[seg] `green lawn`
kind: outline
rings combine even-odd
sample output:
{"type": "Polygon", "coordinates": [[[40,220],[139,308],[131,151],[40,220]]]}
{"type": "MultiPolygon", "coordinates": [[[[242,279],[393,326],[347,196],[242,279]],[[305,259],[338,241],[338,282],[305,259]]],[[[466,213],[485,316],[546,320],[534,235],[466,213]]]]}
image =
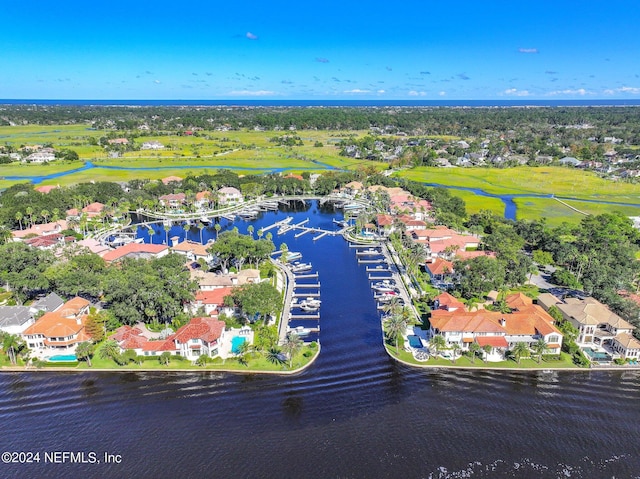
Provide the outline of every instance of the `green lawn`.
{"type": "Polygon", "coordinates": [[[471,368],[510,369],[549,369],[553,368],[572,369],[579,369],[573,363],[570,357],[562,352],[560,360],[542,360],[540,364],[534,359],[522,359],[520,364],[512,360],[486,363],[479,358],[473,363],[468,357],[464,356],[458,357],[455,362],[449,359],[439,358],[431,358],[427,361],[416,361],[412,354],[400,348],[399,353],[396,355],[395,347],[386,345],[387,350],[392,357],[396,357],[405,362],[411,364],[434,367],[451,367],[453,366],[471,368]]]}

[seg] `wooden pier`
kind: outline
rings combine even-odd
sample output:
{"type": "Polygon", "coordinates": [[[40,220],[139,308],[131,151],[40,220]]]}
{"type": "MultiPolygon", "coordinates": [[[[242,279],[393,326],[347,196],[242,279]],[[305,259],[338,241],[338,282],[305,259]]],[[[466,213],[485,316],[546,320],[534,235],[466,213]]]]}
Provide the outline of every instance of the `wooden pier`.
{"type": "Polygon", "coordinates": [[[379,251],[359,251],[355,253],[358,256],[381,256],[383,253],[379,251]]]}
{"type": "Polygon", "coordinates": [[[299,283],[294,284],[293,288],[296,289],[316,288],[316,289],[320,288],[320,284],[319,282],[316,284],[308,284],[304,283],[298,284],[299,283]]]}
{"type": "Polygon", "coordinates": [[[260,229],[264,232],[268,231],[271,229],[285,225],[292,221],[293,217],[288,217],[285,219],[277,222],[269,226],[267,226],[260,229]]]}
{"type": "Polygon", "coordinates": [[[388,280],[392,278],[392,276],[376,276],[369,274],[368,277],[369,280],[388,280]]]}
{"type": "Polygon", "coordinates": [[[305,298],[307,297],[316,298],[320,297],[320,293],[311,293],[305,292],[307,293],[294,293],[293,292],[292,297],[297,298],[305,298]]]}
{"type": "Polygon", "coordinates": [[[318,273],[306,274],[296,274],[294,273],[295,278],[298,279],[317,278],[319,277],[318,273]]]}
{"type": "Polygon", "coordinates": [[[387,268],[373,267],[366,267],[366,272],[377,272],[375,273],[381,272],[379,273],[386,272],[391,272],[391,269],[387,268]]]}
{"type": "Polygon", "coordinates": [[[318,313],[314,314],[306,314],[298,315],[290,314],[289,319],[290,320],[320,320],[320,315],[321,314],[318,313]]]}
{"type": "Polygon", "coordinates": [[[379,248],[381,245],[377,243],[373,243],[371,244],[349,244],[349,248],[363,249],[366,248],[368,249],[379,248]]]}
{"type": "Polygon", "coordinates": [[[386,262],[384,258],[376,259],[371,260],[373,259],[366,260],[358,258],[358,264],[378,264],[386,262]]]}

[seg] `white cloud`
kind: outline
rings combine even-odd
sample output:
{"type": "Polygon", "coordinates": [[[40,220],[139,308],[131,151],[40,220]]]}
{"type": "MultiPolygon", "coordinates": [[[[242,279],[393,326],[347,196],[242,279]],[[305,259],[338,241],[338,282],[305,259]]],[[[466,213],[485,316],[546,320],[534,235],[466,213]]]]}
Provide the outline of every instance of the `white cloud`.
{"type": "Polygon", "coordinates": [[[343,92],[346,93],[352,93],[356,94],[363,93],[369,93],[372,91],[368,90],[357,89],[353,89],[351,90],[347,90],[343,92]]]}
{"type": "Polygon", "coordinates": [[[440,96],[445,96],[446,94],[446,92],[445,91],[441,91],[437,94],[440,96]]]}
{"type": "Polygon", "coordinates": [[[606,94],[625,93],[636,94],[640,94],[640,88],[636,87],[631,87],[625,86],[620,88],[612,89],[608,89],[604,90],[605,95],[606,94]]]}
{"type": "Polygon", "coordinates": [[[426,96],[426,92],[422,91],[418,91],[412,90],[413,91],[409,91],[408,94],[410,96],[426,96]]]}
{"type": "Polygon", "coordinates": [[[553,96],[558,95],[580,95],[578,96],[590,95],[595,94],[592,92],[582,88],[578,89],[569,89],[553,91],[547,94],[553,96]]]}
{"type": "Polygon", "coordinates": [[[376,93],[380,94],[384,94],[385,92],[385,90],[381,89],[376,91],[378,92],[376,93]]]}
{"type": "Polygon", "coordinates": [[[251,40],[257,40],[258,38],[258,36],[250,32],[247,32],[245,37],[251,40]]]}
{"type": "Polygon", "coordinates": [[[536,48],[520,48],[519,47],[518,52],[522,53],[531,54],[535,54],[539,53],[538,49],[536,48]]]}
{"type": "Polygon", "coordinates": [[[263,90],[252,91],[250,90],[243,90],[239,91],[231,91],[230,93],[231,95],[252,96],[257,96],[276,95],[277,93],[273,91],[263,90]]]}
{"type": "Polygon", "coordinates": [[[515,88],[511,88],[509,89],[505,90],[501,93],[504,95],[515,96],[529,96],[530,92],[527,90],[519,90],[515,88]]]}

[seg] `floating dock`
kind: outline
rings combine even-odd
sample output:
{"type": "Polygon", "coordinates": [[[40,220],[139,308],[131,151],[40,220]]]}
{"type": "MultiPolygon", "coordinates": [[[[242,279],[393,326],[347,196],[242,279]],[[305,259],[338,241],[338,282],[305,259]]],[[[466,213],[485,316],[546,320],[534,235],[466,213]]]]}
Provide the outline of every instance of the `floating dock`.
{"type": "Polygon", "coordinates": [[[298,315],[290,314],[289,318],[290,322],[292,320],[320,320],[320,314],[318,313],[316,314],[306,314],[298,315]]]}
{"type": "Polygon", "coordinates": [[[320,288],[320,284],[319,282],[316,284],[304,284],[306,283],[298,284],[294,284],[293,288],[296,289],[315,288],[317,289],[320,288]]]}

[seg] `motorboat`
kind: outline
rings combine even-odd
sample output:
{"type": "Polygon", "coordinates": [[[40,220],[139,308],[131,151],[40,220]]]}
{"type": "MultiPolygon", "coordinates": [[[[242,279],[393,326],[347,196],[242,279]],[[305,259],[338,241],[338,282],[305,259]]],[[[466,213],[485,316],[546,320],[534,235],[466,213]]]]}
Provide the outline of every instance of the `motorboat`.
{"type": "Polygon", "coordinates": [[[211,224],[210,223],[210,219],[205,216],[201,216],[203,217],[200,217],[200,222],[205,225],[211,224]]]}
{"type": "Polygon", "coordinates": [[[308,304],[303,301],[298,305],[299,309],[300,309],[305,312],[317,312],[319,308],[319,306],[313,306],[309,304],[308,304]]]}
{"type": "Polygon", "coordinates": [[[381,293],[396,292],[397,288],[394,284],[387,280],[384,281],[372,284],[371,287],[373,290],[381,293]]]}
{"type": "Polygon", "coordinates": [[[375,299],[379,302],[384,303],[389,302],[395,298],[400,298],[399,294],[396,292],[386,292],[382,294],[375,297],[375,299]]]}
{"type": "Polygon", "coordinates": [[[308,336],[311,332],[312,331],[308,328],[304,328],[303,326],[298,326],[294,328],[289,328],[289,329],[288,333],[293,333],[297,335],[299,337],[304,337],[308,336]]]}
{"type": "Polygon", "coordinates": [[[291,266],[291,271],[294,273],[299,273],[311,270],[312,268],[312,264],[310,263],[302,263],[296,262],[291,266]]]}
{"type": "Polygon", "coordinates": [[[309,306],[319,308],[321,304],[321,300],[316,298],[311,297],[307,297],[301,304],[303,303],[309,305],[309,306]]]}

